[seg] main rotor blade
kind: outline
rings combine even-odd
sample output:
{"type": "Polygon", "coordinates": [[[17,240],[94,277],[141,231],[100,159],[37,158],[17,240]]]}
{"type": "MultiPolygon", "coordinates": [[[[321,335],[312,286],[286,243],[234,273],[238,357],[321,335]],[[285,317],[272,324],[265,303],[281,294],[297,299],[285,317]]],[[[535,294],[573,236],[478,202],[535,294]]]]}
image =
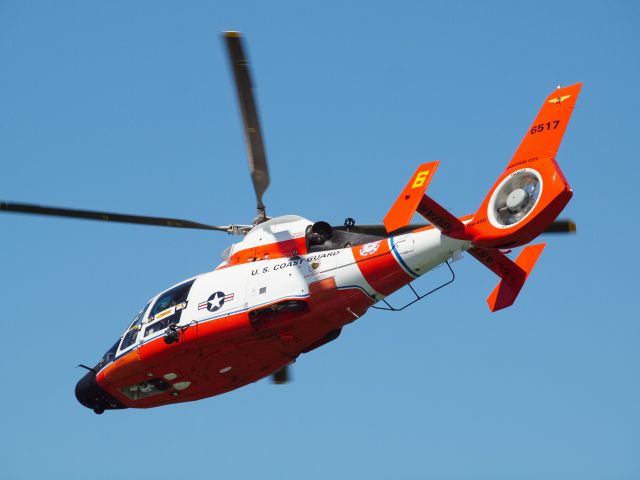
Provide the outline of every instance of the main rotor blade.
{"type": "Polygon", "coordinates": [[[291,378],[290,379],[289,365],[287,365],[273,374],[272,379],[273,383],[278,384],[284,384],[290,382],[291,378]]]}
{"type": "Polygon", "coordinates": [[[180,219],[134,215],[122,214],[88,210],[81,210],[55,207],[43,206],[32,204],[0,202],[0,211],[29,214],[53,216],[112,222],[147,225],[178,228],[185,228],[206,230],[225,231],[229,232],[232,226],[214,226],[180,219]]]}
{"type": "Polygon", "coordinates": [[[577,232],[577,228],[576,223],[569,219],[561,219],[553,222],[547,230],[542,233],[549,234],[558,234],[556,233],[565,234],[574,234],[577,232]]]}
{"type": "MultiPolygon", "coordinates": [[[[338,230],[364,234],[375,235],[382,237],[386,237],[404,234],[420,228],[428,226],[428,224],[411,224],[396,230],[390,233],[387,232],[383,224],[367,224],[365,225],[356,225],[349,227],[343,225],[339,226],[332,226],[333,230],[338,230]]],[[[572,234],[576,233],[576,225],[572,220],[566,219],[561,219],[553,222],[543,234],[559,234],[567,233],[572,234]]]]}
{"type": "Polygon", "coordinates": [[[263,143],[259,119],[255,103],[248,61],[244,52],[242,37],[239,32],[225,32],[224,35],[232,68],[243,121],[245,138],[250,170],[257,199],[258,217],[266,218],[265,209],[262,198],[270,182],[266,156],[263,143]]]}
{"type": "Polygon", "coordinates": [[[383,237],[388,237],[410,232],[414,230],[428,226],[428,224],[413,224],[407,225],[392,232],[391,234],[387,232],[383,224],[365,224],[361,225],[356,225],[348,227],[343,225],[337,226],[332,226],[333,230],[347,231],[355,233],[365,234],[383,237]]]}

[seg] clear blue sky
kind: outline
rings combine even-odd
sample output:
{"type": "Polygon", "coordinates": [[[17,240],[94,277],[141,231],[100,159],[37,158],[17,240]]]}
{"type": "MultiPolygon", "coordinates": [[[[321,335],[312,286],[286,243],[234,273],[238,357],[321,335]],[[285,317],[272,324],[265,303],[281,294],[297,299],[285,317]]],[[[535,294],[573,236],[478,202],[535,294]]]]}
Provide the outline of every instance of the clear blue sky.
{"type": "MultiPolygon", "coordinates": [[[[453,265],[459,278],[451,286],[400,314],[372,312],[345,330],[339,340],[297,361],[294,383],[281,388],[264,381],[220,397],[151,410],[129,410],[97,416],[77,403],[72,390],[83,371],[74,366],[94,363],[151,295],[175,282],[214,267],[231,237],[221,234],[1,214],[0,293],[2,308],[0,407],[0,476],[4,479],[224,478],[263,479],[640,479],[640,384],[637,191],[640,94],[640,9],[637,2],[328,2],[0,1],[0,199],[185,218],[212,223],[249,222],[255,209],[235,97],[220,32],[232,28],[246,32],[273,181],[264,199],[271,215],[294,213],[339,224],[349,215],[361,223],[379,222],[417,164],[439,158],[442,162],[429,191],[457,215],[472,213],[511,156],[545,97],[557,84],[585,83],[558,159],[576,194],[564,214],[578,221],[579,235],[569,238],[548,238],[549,244],[514,308],[491,315],[485,302],[497,279],[469,257],[453,265]]],[[[439,271],[421,285],[440,281],[439,271]]]]}

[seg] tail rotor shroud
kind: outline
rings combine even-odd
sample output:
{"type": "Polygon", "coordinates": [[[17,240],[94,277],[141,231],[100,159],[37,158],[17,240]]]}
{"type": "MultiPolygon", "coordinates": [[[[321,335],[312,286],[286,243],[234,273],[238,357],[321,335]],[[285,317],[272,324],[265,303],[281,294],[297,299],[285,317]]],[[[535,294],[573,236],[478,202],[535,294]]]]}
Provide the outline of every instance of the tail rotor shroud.
{"type": "Polygon", "coordinates": [[[506,179],[504,183],[495,190],[489,205],[489,220],[496,226],[510,226],[516,224],[525,218],[534,208],[540,196],[542,188],[542,180],[539,174],[533,170],[524,169],[518,172],[519,174],[506,179]]]}

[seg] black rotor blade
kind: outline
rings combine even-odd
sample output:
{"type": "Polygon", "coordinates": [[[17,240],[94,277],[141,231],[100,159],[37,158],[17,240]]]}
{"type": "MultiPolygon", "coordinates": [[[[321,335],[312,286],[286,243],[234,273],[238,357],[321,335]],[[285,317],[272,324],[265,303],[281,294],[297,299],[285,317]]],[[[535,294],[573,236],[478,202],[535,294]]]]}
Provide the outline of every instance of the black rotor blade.
{"type": "MultiPolygon", "coordinates": [[[[332,226],[333,230],[338,230],[364,234],[374,235],[384,237],[388,237],[392,235],[399,235],[410,232],[414,230],[428,226],[428,224],[411,224],[396,230],[390,233],[387,232],[383,224],[367,224],[365,225],[356,225],[348,227],[343,225],[339,226],[332,226]]],[[[542,234],[558,234],[567,233],[572,234],[576,233],[576,224],[571,220],[567,219],[555,220],[542,234]]]]}
{"type": "Polygon", "coordinates": [[[549,234],[573,234],[577,233],[577,228],[576,223],[569,219],[561,219],[553,222],[547,230],[542,233],[549,234]]]}
{"type": "Polygon", "coordinates": [[[428,224],[411,224],[396,230],[390,233],[387,232],[383,224],[364,224],[362,225],[356,225],[348,227],[343,225],[337,226],[332,226],[333,230],[347,231],[355,233],[365,234],[383,237],[388,237],[392,235],[398,235],[428,226],[428,224]]]}
{"type": "Polygon", "coordinates": [[[283,384],[287,383],[291,380],[290,377],[289,366],[287,365],[273,374],[272,379],[273,383],[278,384],[283,384]]]}
{"type": "Polygon", "coordinates": [[[0,202],[0,211],[18,213],[42,215],[112,222],[147,225],[178,228],[185,228],[206,230],[229,231],[229,227],[215,226],[180,219],[122,214],[107,212],[63,208],[43,206],[32,204],[0,202]]]}
{"type": "Polygon", "coordinates": [[[265,208],[262,198],[270,182],[266,156],[261,131],[260,124],[255,102],[248,62],[244,51],[242,38],[240,32],[225,32],[224,35],[232,68],[244,126],[244,132],[250,170],[257,199],[258,216],[265,217],[265,208]]]}

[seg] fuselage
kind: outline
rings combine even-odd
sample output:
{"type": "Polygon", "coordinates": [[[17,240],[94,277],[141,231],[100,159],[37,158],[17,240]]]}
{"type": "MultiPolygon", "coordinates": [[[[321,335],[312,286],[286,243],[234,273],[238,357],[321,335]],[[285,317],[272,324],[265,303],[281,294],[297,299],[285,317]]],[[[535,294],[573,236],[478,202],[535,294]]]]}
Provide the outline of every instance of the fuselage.
{"type": "Polygon", "coordinates": [[[95,410],[132,407],[144,408],[199,399],[227,392],[263,378],[291,363],[302,353],[306,353],[336,338],[344,326],[362,316],[371,306],[452,257],[457,252],[469,248],[469,242],[454,240],[429,227],[399,236],[382,238],[336,231],[331,238],[315,238],[310,234],[313,222],[297,216],[282,216],[260,224],[224,253],[224,262],[213,270],[180,283],[154,297],[136,317],[117,343],[78,384],[76,394],[81,403],[95,410]]]}

